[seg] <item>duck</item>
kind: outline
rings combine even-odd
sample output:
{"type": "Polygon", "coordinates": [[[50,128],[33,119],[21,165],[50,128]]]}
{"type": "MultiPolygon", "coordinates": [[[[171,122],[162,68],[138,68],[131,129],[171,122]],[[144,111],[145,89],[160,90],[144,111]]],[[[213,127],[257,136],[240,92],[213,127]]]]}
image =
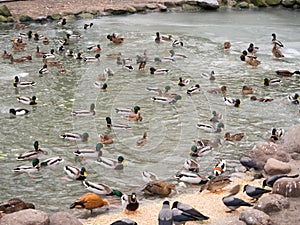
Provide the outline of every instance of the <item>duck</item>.
{"type": "Polygon", "coordinates": [[[44,52],[40,52],[40,49],[38,45],[36,48],[36,52],[35,53],[36,57],[42,57],[48,53],[44,52]]]}
{"type": "Polygon", "coordinates": [[[226,132],[224,138],[225,140],[233,142],[236,141],[241,141],[243,138],[244,137],[244,133],[239,133],[232,135],[228,132],[226,132]]]}
{"type": "Polygon", "coordinates": [[[190,83],[190,79],[182,79],[182,77],[179,77],[178,84],[178,86],[186,86],[190,83]]]}
{"type": "Polygon", "coordinates": [[[187,89],[187,94],[189,95],[197,93],[201,92],[200,91],[200,85],[198,84],[196,84],[192,86],[187,89]]]}
{"type": "Polygon", "coordinates": [[[44,151],[43,150],[39,148],[39,143],[40,142],[36,141],[34,143],[34,150],[32,151],[28,151],[20,154],[16,159],[19,160],[32,160],[39,157],[42,154],[44,154],[44,151]]]}
{"type": "Polygon", "coordinates": [[[200,192],[207,190],[213,193],[217,193],[222,192],[222,188],[223,188],[232,182],[230,179],[230,176],[220,175],[220,176],[213,177],[215,176],[209,177],[211,178],[206,184],[202,185],[199,191],[200,192]]]}
{"type": "Polygon", "coordinates": [[[207,154],[208,153],[212,150],[212,147],[210,146],[203,146],[205,147],[193,145],[190,150],[190,153],[189,154],[193,157],[199,157],[207,154]]]}
{"type": "Polygon", "coordinates": [[[14,109],[12,107],[9,111],[9,113],[15,116],[20,116],[28,114],[30,111],[26,109],[22,108],[14,109]]]}
{"type": "Polygon", "coordinates": [[[241,55],[240,57],[241,61],[243,61],[247,63],[247,64],[252,66],[253,69],[256,69],[258,65],[262,64],[261,63],[258,59],[257,61],[257,57],[255,56],[248,55],[246,50],[244,50],[241,55]]]}
{"type": "Polygon", "coordinates": [[[140,107],[136,105],[136,106],[133,107],[133,109],[127,108],[115,108],[116,113],[118,114],[125,115],[136,114],[141,111],[141,108],[140,107]]]}
{"type": "Polygon", "coordinates": [[[47,65],[48,66],[60,66],[63,64],[59,61],[49,61],[45,58],[43,58],[43,63],[47,65]]]}
{"type": "Polygon", "coordinates": [[[168,63],[175,62],[175,60],[173,58],[169,57],[165,57],[161,58],[159,57],[155,57],[154,60],[154,62],[159,63],[168,63]]]}
{"type": "Polygon", "coordinates": [[[140,111],[135,114],[135,113],[128,114],[130,115],[125,115],[124,118],[130,121],[142,121],[143,119],[142,115],[141,117],[141,113],[140,111]]]}
{"type": "Polygon", "coordinates": [[[37,104],[37,100],[36,96],[29,97],[25,96],[21,96],[17,98],[18,101],[24,104],[31,105],[35,105],[37,104]]]}
{"type": "Polygon", "coordinates": [[[61,65],[59,69],[58,70],[59,73],[64,74],[67,72],[65,68],[61,65]]]}
{"type": "Polygon", "coordinates": [[[229,106],[238,107],[236,108],[240,107],[241,101],[240,103],[240,99],[236,99],[228,97],[224,97],[224,103],[229,106]]]}
{"type": "Polygon", "coordinates": [[[111,225],[138,225],[136,222],[127,218],[122,218],[120,219],[119,219],[110,224],[111,225]]]}
{"type": "Polygon", "coordinates": [[[90,24],[84,24],[84,28],[85,30],[92,27],[93,25],[93,23],[88,23],[90,24]]]}
{"type": "Polygon", "coordinates": [[[226,94],[227,90],[227,87],[223,85],[224,86],[222,86],[219,88],[215,88],[208,90],[208,93],[215,94],[224,94],[222,95],[226,94]]]}
{"type": "Polygon", "coordinates": [[[195,160],[191,159],[187,159],[184,161],[184,165],[183,166],[186,170],[195,172],[199,172],[200,168],[200,166],[195,160]]]}
{"type": "Polygon", "coordinates": [[[250,43],[248,48],[247,49],[248,52],[254,56],[255,56],[257,52],[259,49],[260,48],[253,45],[255,44],[251,43],[250,43]]]}
{"type": "Polygon", "coordinates": [[[10,53],[9,55],[5,49],[4,52],[1,57],[4,59],[10,59],[11,55],[10,53]]]}
{"type": "Polygon", "coordinates": [[[253,94],[254,92],[253,88],[250,86],[246,86],[246,85],[242,87],[242,93],[245,94],[253,94]]]}
{"type": "Polygon", "coordinates": [[[122,59],[122,68],[125,70],[130,71],[130,72],[134,70],[134,67],[130,64],[127,62],[126,63],[126,59],[122,59]]]}
{"type": "Polygon", "coordinates": [[[49,73],[48,67],[47,64],[44,64],[42,68],[39,70],[39,74],[45,74],[49,73]]]}
{"type": "Polygon", "coordinates": [[[170,86],[165,86],[164,90],[163,90],[159,88],[153,87],[155,88],[151,87],[147,87],[146,89],[147,91],[156,93],[160,96],[162,96],[166,97],[166,95],[171,88],[170,86]]]}
{"type": "Polygon", "coordinates": [[[107,134],[101,134],[99,135],[100,141],[102,144],[112,144],[113,142],[113,141],[112,137],[107,134]]]}
{"type": "Polygon", "coordinates": [[[99,82],[96,81],[94,84],[96,87],[103,91],[108,91],[108,87],[107,83],[103,83],[99,82]]]}
{"type": "Polygon", "coordinates": [[[231,43],[229,41],[225,41],[227,42],[224,42],[223,47],[224,52],[229,52],[231,47],[231,43]]]}
{"type": "Polygon", "coordinates": [[[53,157],[52,157],[42,160],[41,164],[43,163],[50,167],[56,166],[56,165],[61,163],[65,160],[59,156],[55,156],[53,157]]]}
{"type": "Polygon", "coordinates": [[[254,101],[265,102],[270,102],[274,100],[274,99],[269,97],[265,97],[257,98],[256,96],[252,96],[251,95],[250,100],[254,101]]]}
{"type": "Polygon", "coordinates": [[[65,167],[64,165],[64,171],[67,173],[68,177],[69,177],[74,180],[85,180],[87,176],[87,173],[85,167],[83,167],[80,169],[74,166],[70,165],[66,165],[65,167]]]}
{"type": "Polygon", "coordinates": [[[163,196],[165,197],[170,195],[172,191],[176,191],[176,187],[175,184],[166,182],[167,181],[161,180],[156,180],[148,183],[143,187],[142,191],[147,195],[156,195],[163,196]]]}
{"type": "Polygon", "coordinates": [[[123,124],[112,124],[111,118],[110,117],[106,117],[106,121],[107,125],[108,128],[119,129],[126,129],[124,130],[128,129],[131,129],[131,127],[127,125],[123,124]]]}
{"type": "Polygon", "coordinates": [[[202,139],[194,140],[194,142],[197,146],[202,147],[210,146],[210,147],[214,148],[218,147],[221,143],[221,140],[218,138],[217,138],[213,140],[212,141],[208,139],[202,139]]]}
{"type": "Polygon", "coordinates": [[[172,44],[172,47],[182,47],[183,46],[183,42],[178,40],[174,40],[172,44]]]}
{"type": "MultiPolygon", "coordinates": [[[[12,52],[21,52],[25,51],[25,47],[19,47],[15,45],[13,45],[12,48],[12,52]]],[[[12,55],[10,55],[10,59],[12,59],[12,55]]],[[[10,61],[13,62],[13,60],[10,61]]]]}
{"type": "Polygon", "coordinates": [[[124,38],[121,38],[117,37],[115,33],[111,34],[113,35],[108,34],[110,35],[107,35],[107,39],[108,39],[115,44],[122,44],[124,42],[124,38]]]}
{"type": "Polygon", "coordinates": [[[273,190],[267,190],[259,187],[253,186],[247,184],[247,185],[244,186],[243,191],[244,192],[250,197],[256,201],[260,198],[263,194],[271,192],[273,190]]]}
{"type": "Polygon", "coordinates": [[[87,47],[87,51],[94,52],[100,52],[101,50],[100,44],[96,44],[98,45],[94,45],[87,47]]]}
{"type": "Polygon", "coordinates": [[[5,214],[13,213],[19,211],[26,209],[35,209],[35,206],[31,203],[27,203],[18,198],[12,198],[14,199],[10,199],[7,201],[1,202],[0,205],[0,211],[5,214]]]}
{"type": "Polygon", "coordinates": [[[142,179],[147,183],[154,181],[159,180],[158,176],[154,173],[147,170],[143,171],[142,172],[142,179]]]}
{"type": "Polygon", "coordinates": [[[279,47],[284,47],[284,46],[281,41],[277,40],[277,37],[275,33],[272,33],[272,43],[279,47]]]}
{"type": "Polygon", "coordinates": [[[219,176],[226,171],[227,168],[226,164],[227,166],[226,160],[221,160],[220,162],[215,165],[213,169],[213,173],[215,177],[219,176]]]}
{"type": "Polygon", "coordinates": [[[87,190],[97,194],[100,195],[111,196],[116,195],[116,196],[120,197],[124,194],[122,192],[116,189],[113,189],[108,186],[108,185],[101,183],[96,183],[85,180],[84,179],[83,184],[87,190]]]}
{"type": "Polygon", "coordinates": [[[45,37],[42,43],[45,45],[48,45],[50,42],[50,40],[46,37],[45,37]]]}
{"type": "Polygon", "coordinates": [[[186,171],[181,171],[177,173],[176,172],[175,178],[176,180],[187,183],[192,184],[203,184],[207,182],[208,180],[207,178],[197,173],[186,171]]]}
{"type": "Polygon", "coordinates": [[[285,76],[286,77],[290,77],[295,74],[300,74],[300,71],[296,70],[298,71],[291,72],[288,70],[278,70],[276,71],[275,71],[277,75],[285,76]]]}
{"type": "Polygon", "coordinates": [[[96,158],[102,156],[102,151],[101,149],[103,148],[103,144],[101,143],[97,143],[95,150],[93,149],[79,149],[73,152],[74,155],[78,157],[82,157],[83,159],[90,158],[96,158]]]}
{"type": "Polygon", "coordinates": [[[145,70],[146,65],[146,61],[142,61],[144,62],[140,62],[139,65],[138,70],[143,71],[145,70]]]}
{"type": "Polygon", "coordinates": [[[123,209],[123,211],[128,212],[133,212],[137,210],[139,206],[139,202],[138,200],[135,192],[132,192],[131,195],[123,194],[121,198],[122,205],[123,209]]]}
{"type": "Polygon", "coordinates": [[[210,122],[217,123],[221,122],[223,119],[223,115],[220,113],[218,113],[214,110],[212,113],[213,116],[212,117],[210,120],[210,122]]]}
{"type": "Polygon", "coordinates": [[[175,103],[182,98],[180,95],[176,95],[175,97],[159,97],[161,96],[153,97],[151,99],[152,101],[164,104],[173,104],[175,103]]]}
{"type": "Polygon", "coordinates": [[[24,57],[18,58],[14,58],[13,55],[10,55],[10,61],[13,62],[21,63],[22,62],[28,61],[28,59],[24,57]]]}
{"type": "Polygon", "coordinates": [[[120,52],[116,53],[111,53],[106,55],[107,58],[117,59],[117,58],[122,56],[122,53],[120,52]]]}
{"type": "Polygon", "coordinates": [[[93,102],[90,106],[90,109],[88,110],[76,110],[71,112],[71,115],[76,116],[94,116],[96,114],[95,109],[95,105],[93,102]]]}
{"type": "Polygon", "coordinates": [[[161,36],[161,39],[164,41],[173,41],[172,35],[169,35],[165,36],[161,36]]]}
{"type": "Polygon", "coordinates": [[[273,54],[275,58],[283,58],[284,56],[280,50],[277,46],[277,43],[273,42],[272,54],[273,54]]]}
{"type": "Polygon", "coordinates": [[[41,168],[46,166],[46,164],[45,163],[41,164],[38,158],[35,158],[34,160],[33,158],[32,165],[28,166],[24,165],[25,166],[19,166],[13,169],[14,172],[19,173],[26,173],[30,174],[39,172],[39,171],[41,168]]]}
{"type": "Polygon", "coordinates": [[[76,208],[79,209],[86,209],[91,211],[91,215],[93,209],[100,208],[104,206],[109,206],[109,202],[107,200],[103,200],[100,196],[94,193],[87,193],[70,205],[70,209],[76,208]]]}
{"type": "Polygon", "coordinates": [[[268,79],[270,78],[266,78],[262,81],[264,81],[264,85],[267,86],[272,86],[281,84],[283,82],[278,78],[274,78],[268,79]]]}
{"type": "Polygon", "coordinates": [[[66,36],[67,39],[72,39],[77,40],[81,38],[81,35],[77,34],[73,34],[67,33],[66,36]]]}
{"type": "Polygon", "coordinates": [[[267,178],[263,180],[262,186],[263,188],[267,186],[273,188],[273,186],[277,180],[281,179],[282,178],[295,178],[299,177],[299,174],[291,175],[284,174],[282,175],[275,175],[267,178]]]}
{"type": "Polygon", "coordinates": [[[167,69],[157,69],[153,67],[150,67],[150,74],[153,75],[157,75],[166,74],[170,71],[167,69]]]}
{"type": "Polygon", "coordinates": [[[144,132],[143,136],[137,140],[136,145],[136,146],[141,147],[143,147],[147,142],[147,132],[144,132]]]}
{"type": "Polygon", "coordinates": [[[296,93],[294,96],[290,95],[287,96],[288,101],[293,104],[298,105],[299,105],[300,101],[300,98],[298,94],[296,93]]]}
{"type": "Polygon", "coordinates": [[[156,32],[155,43],[160,43],[161,39],[160,37],[160,33],[158,32],[156,32]]]}
{"type": "Polygon", "coordinates": [[[90,138],[88,133],[86,132],[85,131],[82,135],[78,133],[72,132],[74,133],[68,132],[65,133],[61,135],[60,134],[60,138],[67,140],[76,141],[80,141],[85,142],[89,141],[90,138]]]}
{"type": "MultiPolygon", "coordinates": [[[[42,55],[43,59],[51,59],[55,58],[54,50],[55,49],[51,48],[50,53],[46,53],[42,55]]],[[[38,46],[37,47],[38,49],[38,46]]]]}
{"type": "Polygon", "coordinates": [[[66,25],[67,23],[66,18],[62,18],[57,24],[62,27],[66,25]]]}
{"type": "MultiPolygon", "coordinates": [[[[200,221],[207,220],[210,218],[204,215],[196,209],[191,206],[192,205],[186,204],[178,201],[174,201],[172,206],[173,214],[173,219],[176,225],[179,221],[181,225],[183,223],[181,222],[194,221],[200,221]]],[[[200,223],[202,223],[201,221],[200,223]]]]}
{"type": "Polygon", "coordinates": [[[60,40],[58,42],[60,45],[61,46],[69,45],[69,43],[68,39],[64,38],[66,39],[60,40]]]}
{"type": "Polygon", "coordinates": [[[95,57],[85,57],[82,59],[86,62],[93,62],[100,61],[100,54],[96,54],[95,57]]]}
{"type": "Polygon", "coordinates": [[[276,141],[277,141],[282,138],[285,132],[283,128],[272,128],[271,131],[271,138],[270,136],[271,141],[275,142],[276,141]]]}
{"type": "Polygon", "coordinates": [[[73,58],[76,60],[81,60],[85,58],[83,57],[82,53],[78,52],[80,53],[75,54],[77,53],[73,53],[73,58]]]}
{"type": "Polygon", "coordinates": [[[115,73],[111,68],[107,67],[104,69],[104,74],[108,75],[109,76],[113,76],[115,73]]]}
{"type": "Polygon", "coordinates": [[[176,52],[172,49],[168,52],[170,53],[170,57],[174,59],[183,59],[187,58],[187,56],[183,54],[179,53],[174,53],[176,52]]]}
{"type": "Polygon", "coordinates": [[[209,124],[197,123],[197,128],[198,128],[204,131],[211,133],[219,133],[223,130],[221,129],[224,128],[224,124],[221,122],[220,122],[216,125],[218,126],[211,125],[209,124]]]}
{"type": "Polygon", "coordinates": [[[105,167],[117,170],[122,170],[124,168],[125,160],[123,156],[118,156],[117,160],[109,158],[103,157],[99,157],[96,162],[101,165],[105,167]]]}

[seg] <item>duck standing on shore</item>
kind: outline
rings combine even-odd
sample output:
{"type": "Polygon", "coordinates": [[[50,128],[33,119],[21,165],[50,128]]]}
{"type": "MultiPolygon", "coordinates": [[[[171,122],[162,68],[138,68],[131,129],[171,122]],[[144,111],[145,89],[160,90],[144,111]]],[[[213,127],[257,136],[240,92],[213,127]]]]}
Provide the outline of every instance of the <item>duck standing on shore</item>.
{"type": "Polygon", "coordinates": [[[76,208],[79,209],[86,209],[91,211],[91,215],[93,209],[100,208],[106,205],[107,206],[109,206],[109,202],[107,200],[103,200],[100,196],[94,193],[85,193],[81,198],[77,200],[72,204],[71,203],[70,209],[76,208]]]}
{"type": "Polygon", "coordinates": [[[130,195],[123,194],[121,198],[123,209],[126,212],[134,212],[138,209],[139,205],[139,203],[137,199],[136,192],[135,194],[134,192],[130,195]]]}

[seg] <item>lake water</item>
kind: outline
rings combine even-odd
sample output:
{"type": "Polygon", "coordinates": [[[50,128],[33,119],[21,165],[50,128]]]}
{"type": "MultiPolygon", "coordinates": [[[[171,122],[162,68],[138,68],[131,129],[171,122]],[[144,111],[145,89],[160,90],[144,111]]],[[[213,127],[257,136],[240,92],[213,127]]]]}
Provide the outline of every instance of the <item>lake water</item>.
{"type": "MultiPolygon", "coordinates": [[[[264,87],[261,79],[277,77],[275,71],[279,69],[299,70],[300,64],[300,18],[298,11],[265,9],[262,10],[179,13],[167,13],[137,14],[126,16],[104,17],[88,20],[79,20],[68,23],[66,28],[59,28],[55,22],[44,24],[30,24],[23,32],[33,31],[48,37],[51,42],[47,45],[31,40],[24,39],[28,44],[26,52],[15,53],[14,57],[33,54],[33,61],[23,63],[12,63],[8,60],[0,59],[0,95],[1,109],[0,122],[2,126],[0,133],[0,162],[2,184],[0,202],[15,197],[35,204],[37,208],[51,213],[64,210],[75,211],[67,209],[72,202],[86,192],[81,182],[64,180],[63,166],[69,164],[86,167],[89,181],[105,183],[126,193],[133,191],[138,192],[144,183],[141,176],[143,170],[153,171],[162,179],[174,181],[174,174],[182,168],[185,159],[190,158],[189,151],[196,138],[221,139],[223,144],[207,155],[197,159],[201,166],[201,174],[206,175],[210,174],[213,166],[221,159],[227,160],[228,171],[233,171],[241,155],[246,155],[256,143],[269,139],[271,127],[281,127],[286,129],[292,125],[299,123],[298,107],[287,102],[287,96],[299,92],[299,76],[282,77],[282,85],[274,87],[264,87]],[[62,40],[68,30],[82,34],[81,40],[71,42],[66,48],[90,56],[95,55],[86,51],[87,46],[100,43],[102,48],[100,62],[85,63],[69,59],[57,52],[55,60],[61,61],[67,70],[67,74],[59,74],[57,67],[49,67],[50,72],[40,77],[38,71],[43,66],[42,59],[34,57],[37,44],[41,51],[49,52],[51,47],[58,49],[58,40],[62,40]],[[15,159],[20,153],[33,149],[33,143],[37,139],[40,143],[40,147],[48,153],[40,158],[60,155],[65,161],[54,169],[43,170],[32,179],[25,174],[15,175],[12,169],[19,165],[30,165],[30,162],[20,162],[15,159]],[[114,138],[114,144],[105,146],[103,156],[115,158],[122,154],[126,160],[126,167],[121,171],[104,168],[90,159],[85,162],[76,160],[72,152],[80,148],[94,148],[98,141],[99,133],[108,133],[114,138]],[[197,122],[208,123],[213,109],[223,114],[226,131],[233,133],[242,132],[246,134],[241,142],[233,144],[223,140],[224,132],[216,134],[205,133],[196,128],[197,122]],[[164,57],[169,55],[168,51],[172,48],[170,41],[158,44],[154,42],[156,32],[166,35],[170,34],[184,43],[183,47],[173,49],[178,53],[184,53],[188,58],[170,63],[153,63],[154,56],[164,57]],[[147,87],[165,88],[168,84],[172,91],[183,97],[175,105],[161,105],[150,100],[156,94],[146,91],[147,87]],[[259,46],[258,59],[262,62],[257,69],[252,69],[239,59],[240,54],[251,42],[259,46]],[[143,122],[129,122],[115,113],[115,107],[129,108],[138,105],[142,108],[143,122]],[[241,99],[241,108],[226,107],[223,101],[223,96],[210,94],[206,90],[226,85],[228,90],[227,96],[241,99]],[[92,139],[87,143],[79,142],[75,144],[58,138],[65,132],[88,132],[92,139]],[[109,90],[103,93],[93,85],[106,67],[112,68],[116,74],[107,80],[109,90]],[[123,57],[133,59],[132,64],[135,70],[130,73],[117,64],[115,59],[108,59],[106,54],[121,52],[123,57]],[[191,79],[191,85],[199,83],[201,87],[201,92],[191,96],[186,95],[186,87],[180,88],[176,82],[180,76],[191,79]],[[267,96],[274,98],[274,102],[266,103],[252,102],[249,95],[241,95],[242,85],[251,85],[259,98],[267,96]],[[275,33],[285,46],[282,51],[286,58],[279,60],[274,59],[272,54],[271,33],[275,33]],[[92,117],[71,117],[71,111],[78,109],[89,109],[91,102],[96,104],[96,115],[92,117]],[[124,123],[132,126],[132,130],[122,130],[110,131],[106,126],[105,119],[108,115],[112,118],[113,123],[124,123]],[[19,75],[22,81],[32,80],[37,83],[35,87],[22,89],[14,88],[12,82],[15,75],[19,75]],[[139,71],[135,62],[136,54],[142,55],[145,49],[148,49],[149,60],[144,71],[139,71]],[[18,103],[17,96],[37,96],[38,104],[32,107],[18,103]],[[10,118],[9,109],[23,107],[31,111],[28,116],[10,118]],[[114,45],[107,40],[106,36],[114,32],[125,38],[123,45],[114,45]],[[150,66],[170,69],[167,75],[148,75],[150,66]],[[148,131],[148,143],[142,148],[136,147],[136,140],[142,136],[144,131],[148,131]],[[228,54],[223,52],[223,41],[230,41],[233,46],[228,54]],[[202,74],[213,70],[216,75],[216,81],[211,81],[202,74]],[[83,30],[83,24],[91,22],[95,25],[91,29],[83,30]]],[[[1,49],[11,52],[11,40],[21,32],[7,27],[2,27],[0,31],[1,38],[0,43],[1,49]]]]}

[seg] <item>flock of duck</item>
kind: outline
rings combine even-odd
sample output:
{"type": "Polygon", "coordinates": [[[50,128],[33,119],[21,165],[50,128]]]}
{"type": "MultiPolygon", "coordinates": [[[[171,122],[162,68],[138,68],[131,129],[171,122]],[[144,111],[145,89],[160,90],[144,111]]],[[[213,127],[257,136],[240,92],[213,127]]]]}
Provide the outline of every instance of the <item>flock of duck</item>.
{"type": "MultiPolygon", "coordinates": [[[[222,174],[226,171],[226,160],[222,160],[212,168],[212,173],[209,177],[198,174],[200,166],[194,158],[201,156],[210,151],[221,143],[199,138],[191,148],[190,153],[192,158],[185,160],[182,170],[175,175],[176,181],[197,185],[201,184],[200,192],[207,190],[214,193],[218,193],[227,185],[231,183],[230,176],[222,174]]],[[[116,196],[122,203],[123,210],[127,212],[135,212],[139,207],[139,201],[136,193],[126,194],[103,183],[97,183],[87,180],[87,172],[85,167],[79,167],[72,165],[64,165],[64,171],[70,179],[82,181],[83,185],[89,192],[71,204],[70,208],[86,209],[90,210],[109,205],[109,199],[102,199],[103,196],[116,196]]],[[[72,51],[72,47],[82,36],[75,34],[66,33],[66,37],[60,40],[56,52],[53,47],[49,52],[41,52],[39,46],[36,47],[35,57],[42,59],[42,66],[37,72],[41,75],[49,73],[49,67],[57,67],[59,72],[63,74],[67,72],[61,61],[53,61],[61,55],[86,62],[99,62],[101,49],[100,44],[86,47],[87,54],[95,54],[95,56],[85,56],[80,52],[76,53],[72,51]]],[[[188,221],[200,221],[210,219],[204,215],[194,208],[184,203],[175,201],[170,210],[170,202],[165,200],[158,217],[159,225],[184,224],[188,221]]],[[[83,162],[88,158],[94,158],[98,164],[108,168],[119,170],[124,168],[125,158],[121,155],[114,159],[102,156],[102,147],[115,142],[109,134],[99,134],[100,141],[94,149],[79,149],[73,153],[76,157],[80,157],[83,162]]],[[[31,161],[31,165],[22,165],[17,167],[12,171],[20,173],[26,173],[30,176],[48,167],[54,166],[63,162],[62,158],[58,156],[45,159],[38,159],[45,153],[39,146],[39,141],[34,141],[34,150],[21,153],[16,160],[26,160],[31,161]]],[[[154,42],[159,45],[163,43],[171,43],[170,55],[165,57],[150,59],[146,49],[142,56],[138,55],[136,60],[139,70],[145,70],[148,63],[153,62],[174,62],[178,60],[185,60],[187,56],[180,53],[176,53],[174,49],[183,48],[184,42],[173,39],[172,35],[162,36],[157,32],[154,42]]],[[[174,183],[159,179],[157,175],[149,171],[142,171],[142,177],[146,183],[142,190],[145,195],[150,195],[166,197],[177,191],[174,183]]],[[[27,34],[21,33],[18,37],[13,39],[11,52],[22,52],[26,50],[27,44],[24,40],[34,40],[36,44],[48,45],[53,40],[28,30],[27,34]]],[[[166,104],[175,104],[182,99],[181,95],[170,92],[170,85],[162,89],[148,87],[147,91],[158,94],[150,99],[155,102],[166,104]]],[[[219,133],[224,129],[223,115],[214,111],[209,123],[198,123],[196,127],[206,132],[219,133]]],[[[224,204],[231,210],[235,210],[241,206],[252,206],[252,204],[233,196],[239,192],[240,186],[232,188],[229,195],[222,199],[224,204]]],[[[261,64],[257,58],[260,50],[251,43],[248,48],[241,53],[240,60],[255,68],[261,64]]],[[[131,108],[116,108],[116,113],[120,115],[125,119],[131,121],[143,121],[142,108],[137,105],[131,108]]],[[[227,90],[225,86],[207,91],[212,94],[224,95],[224,104],[231,107],[240,107],[240,99],[225,97],[227,90]]],[[[100,91],[108,91],[107,78],[114,76],[114,71],[107,67],[94,84],[100,91]]],[[[121,53],[113,53],[105,56],[114,60],[125,70],[131,71],[135,69],[131,64],[131,59],[123,58],[121,53]]],[[[74,132],[68,132],[60,135],[60,138],[74,142],[87,142],[90,138],[87,132],[81,134],[74,132]]],[[[194,95],[201,91],[199,84],[190,85],[190,80],[179,76],[178,85],[186,88],[186,95],[194,95]]],[[[243,190],[247,195],[256,200],[265,193],[271,192],[263,188],[245,185],[243,190]]],[[[88,109],[71,111],[72,116],[96,116],[95,105],[93,102],[88,109]]],[[[275,58],[281,58],[285,56],[279,50],[285,46],[272,34],[273,47],[272,52],[275,58]]],[[[1,58],[9,60],[13,63],[20,63],[33,59],[32,55],[25,56],[20,58],[15,58],[5,50],[1,58]]],[[[13,84],[13,88],[26,88],[38,85],[33,81],[21,81],[19,77],[15,76],[13,84]]],[[[21,103],[28,105],[38,105],[37,96],[21,96],[16,99],[21,103]]],[[[131,129],[129,125],[113,123],[111,118],[106,116],[107,129],[131,129]]],[[[227,131],[223,139],[233,142],[240,141],[244,138],[244,133],[231,134],[227,131]]],[[[169,73],[168,69],[149,66],[149,75],[153,76],[169,73]]],[[[107,35],[107,40],[116,45],[121,45],[125,40],[114,33],[107,35]]],[[[23,108],[10,108],[9,113],[13,116],[19,116],[28,114],[30,110],[23,108]]],[[[264,78],[264,86],[277,85],[281,83],[280,78],[264,78]]],[[[277,141],[283,134],[282,130],[273,128],[270,141],[277,141]]],[[[144,132],[143,136],[137,140],[136,145],[141,147],[147,144],[147,132],[144,132]]],[[[283,76],[292,76],[300,71],[277,70],[277,74],[283,76]]],[[[121,219],[111,224],[118,225],[138,224],[128,219],[121,219]]],[[[299,104],[299,94],[288,96],[289,101],[293,104],[299,104]]],[[[264,186],[271,186],[276,180],[282,177],[274,177],[264,180],[264,186]]],[[[253,88],[245,85],[242,89],[242,94],[254,94],[253,88]]],[[[251,96],[252,101],[268,102],[274,100],[270,98],[258,98],[251,96]]],[[[224,42],[224,52],[230,52],[231,42],[224,42]]],[[[247,168],[253,167],[247,159],[240,162],[247,168]]],[[[63,28],[67,23],[65,18],[57,24],[63,28]]],[[[92,29],[93,23],[83,25],[83,29],[92,29]]],[[[213,70],[209,76],[210,81],[216,79],[213,70]]]]}

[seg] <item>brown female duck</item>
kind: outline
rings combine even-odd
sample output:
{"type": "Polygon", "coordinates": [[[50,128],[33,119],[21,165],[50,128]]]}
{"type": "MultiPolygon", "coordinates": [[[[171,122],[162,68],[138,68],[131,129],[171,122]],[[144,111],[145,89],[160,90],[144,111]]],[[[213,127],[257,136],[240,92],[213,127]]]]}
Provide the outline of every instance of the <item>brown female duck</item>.
{"type": "Polygon", "coordinates": [[[168,196],[172,191],[172,190],[176,191],[176,187],[175,184],[169,183],[162,180],[157,180],[147,183],[146,185],[142,190],[145,194],[149,195],[153,195],[168,196]]]}

